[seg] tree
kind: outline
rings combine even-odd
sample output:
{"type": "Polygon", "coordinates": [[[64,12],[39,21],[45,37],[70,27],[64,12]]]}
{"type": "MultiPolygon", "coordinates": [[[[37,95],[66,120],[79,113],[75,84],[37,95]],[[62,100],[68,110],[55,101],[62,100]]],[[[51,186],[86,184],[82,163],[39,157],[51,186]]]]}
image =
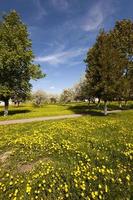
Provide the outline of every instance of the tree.
{"type": "Polygon", "coordinates": [[[88,51],[87,57],[85,61],[87,65],[86,74],[86,78],[90,87],[91,91],[91,94],[95,97],[102,99],[105,103],[104,110],[104,114],[107,115],[107,101],[112,100],[116,97],[118,93],[118,89],[122,75],[123,74],[121,70],[124,65],[125,65],[126,61],[124,57],[120,53],[114,46],[113,41],[112,35],[110,33],[106,33],[103,31],[101,31],[94,46],[88,51]]]}
{"type": "Polygon", "coordinates": [[[123,99],[126,101],[130,99],[132,99],[133,95],[133,23],[131,20],[123,19],[125,20],[117,21],[114,28],[111,32],[113,39],[114,46],[121,55],[121,56],[125,58],[125,65],[123,65],[121,69],[122,73],[121,80],[121,85],[119,85],[119,94],[118,96],[119,100],[123,99]]]}
{"type": "Polygon", "coordinates": [[[73,87],[74,93],[74,100],[85,101],[85,100],[89,100],[90,101],[91,100],[91,96],[88,83],[85,77],[84,77],[79,81],[80,82],[73,87]]]}
{"type": "Polygon", "coordinates": [[[36,91],[33,95],[33,101],[34,105],[40,107],[38,106],[42,106],[46,101],[47,103],[47,95],[44,91],[40,90],[36,91]]]}
{"type": "Polygon", "coordinates": [[[89,86],[89,90],[92,96],[99,98],[104,100],[105,104],[104,113],[107,114],[107,101],[117,99],[120,103],[123,99],[126,101],[133,98],[133,22],[130,20],[124,20],[116,22],[114,29],[106,33],[103,31],[101,31],[94,45],[88,52],[87,57],[85,61],[87,65],[86,74],[86,78],[89,86]]]}
{"type": "Polygon", "coordinates": [[[63,102],[67,103],[73,101],[74,99],[74,94],[73,89],[65,89],[62,93],[60,97],[60,101],[63,102]]]}
{"type": "Polygon", "coordinates": [[[36,65],[33,63],[34,55],[32,51],[32,44],[28,34],[27,28],[25,24],[21,21],[20,17],[17,13],[16,11],[12,11],[8,14],[3,16],[2,20],[0,22],[0,100],[4,101],[5,105],[5,108],[4,115],[8,115],[8,105],[9,99],[15,97],[13,96],[17,94],[18,96],[22,94],[26,94],[31,88],[30,80],[33,79],[43,78],[45,75],[41,70],[40,65],[36,65]]]}
{"type": "Polygon", "coordinates": [[[19,103],[25,102],[25,101],[30,99],[31,98],[31,94],[30,91],[26,90],[28,91],[24,91],[20,90],[22,91],[17,91],[19,92],[15,94],[11,97],[12,103],[13,101],[15,105],[19,106],[21,104],[19,103]]]}
{"type": "Polygon", "coordinates": [[[48,102],[50,103],[54,103],[54,104],[58,102],[59,100],[59,95],[55,94],[49,94],[48,97],[48,102]]]}

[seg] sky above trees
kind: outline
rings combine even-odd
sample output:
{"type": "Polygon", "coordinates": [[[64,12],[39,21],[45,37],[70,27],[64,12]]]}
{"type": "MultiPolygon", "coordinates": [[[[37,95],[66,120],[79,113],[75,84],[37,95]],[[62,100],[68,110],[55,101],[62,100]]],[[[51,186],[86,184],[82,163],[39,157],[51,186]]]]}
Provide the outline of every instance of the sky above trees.
{"type": "Polygon", "coordinates": [[[85,59],[87,50],[94,44],[95,40],[100,28],[105,28],[106,31],[113,27],[116,20],[128,18],[129,19],[133,19],[133,14],[132,10],[133,6],[133,0],[105,0],[93,0],[95,1],[87,0],[28,0],[0,0],[0,13],[8,12],[13,9],[20,13],[22,19],[28,26],[28,28],[33,45],[33,49],[36,56],[35,58],[35,62],[40,64],[42,68],[47,75],[47,77],[36,82],[32,82],[33,86],[33,90],[42,89],[48,92],[53,93],[59,93],[65,88],[72,87],[74,83],[78,82],[81,76],[84,74],[86,66],[83,60],[85,59]]]}

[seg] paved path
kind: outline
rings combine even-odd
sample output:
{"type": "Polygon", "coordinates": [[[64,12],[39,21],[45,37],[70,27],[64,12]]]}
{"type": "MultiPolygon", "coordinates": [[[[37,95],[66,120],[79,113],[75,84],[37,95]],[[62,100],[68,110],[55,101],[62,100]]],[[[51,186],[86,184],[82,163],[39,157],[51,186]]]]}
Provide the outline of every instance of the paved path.
{"type": "Polygon", "coordinates": [[[122,110],[114,110],[110,111],[107,111],[107,113],[115,113],[122,112],[122,110]]]}
{"type": "Polygon", "coordinates": [[[70,115],[66,115],[56,116],[45,117],[41,117],[26,119],[20,119],[12,120],[0,121],[0,125],[16,124],[23,123],[35,122],[40,121],[41,121],[56,120],[70,118],[75,118],[83,116],[79,114],[74,114],[70,115]]]}
{"type": "MultiPolygon", "coordinates": [[[[8,120],[0,121],[0,125],[16,124],[23,123],[27,123],[41,121],[56,120],[62,119],[73,118],[77,118],[82,116],[84,115],[78,114],[72,114],[70,115],[66,115],[54,116],[42,117],[32,118],[26,119],[22,119],[8,120]]],[[[115,113],[123,111],[121,110],[114,110],[106,112],[109,114],[110,113],[115,113]]]]}

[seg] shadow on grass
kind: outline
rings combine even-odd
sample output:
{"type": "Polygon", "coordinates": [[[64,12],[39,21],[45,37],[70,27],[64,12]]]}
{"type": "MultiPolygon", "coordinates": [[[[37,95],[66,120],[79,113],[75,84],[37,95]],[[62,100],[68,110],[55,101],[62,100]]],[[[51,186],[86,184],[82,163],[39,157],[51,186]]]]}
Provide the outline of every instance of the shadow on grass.
{"type": "MultiPolygon", "coordinates": [[[[30,110],[26,109],[22,110],[9,110],[9,115],[22,114],[32,112],[30,110]]],[[[0,116],[3,116],[4,111],[0,111],[0,116]]]]}
{"type": "Polygon", "coordinates": [[[100,111],[102,110],[98,108],[98,110],[93,110],[91,109],[96,109],[96,106],[91,106],[85,105],[77,106],[79,105],[75,106],[69,106],[68,110],[69,108],[71,110],[76,114],[90,115],[95,116],[104,116],[104,114],[100,111]]]}
{"type": "MultiPolygon", "coordinates": [[[[91,104],[89,105],[71,105],[67,108],[71,110],[76,114],[81,114],[85,115],[98,116],[105,116],[103,112],[104,108],[104,104],[100,104],[98,107],[97,104],[91,104]]],[[[124,104],[120,110],[119,106],[116,104],[108,104],[108,111],[123,110],[128,110],[133,109],[133,104],[130,104],[126,106],[124,104]]],[[[108,113],[108,115],[112,114],[116,114],[114,113],[108,113]]]]}
{"type": "Polygon", "coordinates": [[[109,111],[114,110],[128,110],[133,109],[133,104],[124,105],[123,103],[121,108],[116,104],[108,104],[108,109],[109,111]]]}

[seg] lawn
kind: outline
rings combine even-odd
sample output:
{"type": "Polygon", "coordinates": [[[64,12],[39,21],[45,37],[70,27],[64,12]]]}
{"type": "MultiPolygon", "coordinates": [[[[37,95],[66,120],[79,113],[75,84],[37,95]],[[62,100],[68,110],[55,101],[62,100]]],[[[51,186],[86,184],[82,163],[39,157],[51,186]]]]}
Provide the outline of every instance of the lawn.
{"type": "MultiPolygon", "coordinates": [[[[0,121],[4,120],[17,119],[30,118],[46,116],[55,116],[60,115],[75,114],[81,114],[98,115],[102,115],[101,111],[103,111],[104,104],[102,102],[101,104],[98,108],[97,105],[98,104],[92,104],[88,105],[88,103],[82,102],[80,102],[78,103],[57,104],[45,104],[41,107],[35,107],[31,104],[22,104],[22,105],[18,107],[14,106],[10,106],[9,109],[9,115],[6,117],[3,116],[3,108],[4,107],[0,106],[0,121]]],[[[119,109],[118,102],[108,103],[108,109],[111,110],[115,110],[119,109]]],[[[133,102],[128,102],[128,106],[124,106],[124,102],[122,108],[125,109],[129,109],[133,108],[133,102]]]]}
{"type": "Polygon", "coordinates": [[[19,107],[11,106],[9,108],[9,116],[5,117],[3,115],[3,109],[4,108],[0,107],[0,120],[14,119],[31,118],[45,116],[51,116],[60,115],[73,114],[73,111],[69,109],[69,105],[60,105],[56,104],[51,105],[47,104],[41,107],[35,107],[31,104],[24,104],[19,107]]]}
{"type": "Polygon", "coordinates": [[[85,200],[101,199],[108,200],[129,200],[133,199],[133,115],[133,111],[131,110],[119,113],[111,114],[107,117],[101,116],[86,116],[76,119],[70,119],[55,121],[39,122],[26,124],[16,125],[0,126],[0,199],[5,200],[12,199],[16,200],[21,199],[65,200],[65,199],[76,200],[84,199],[85,200]]]}

